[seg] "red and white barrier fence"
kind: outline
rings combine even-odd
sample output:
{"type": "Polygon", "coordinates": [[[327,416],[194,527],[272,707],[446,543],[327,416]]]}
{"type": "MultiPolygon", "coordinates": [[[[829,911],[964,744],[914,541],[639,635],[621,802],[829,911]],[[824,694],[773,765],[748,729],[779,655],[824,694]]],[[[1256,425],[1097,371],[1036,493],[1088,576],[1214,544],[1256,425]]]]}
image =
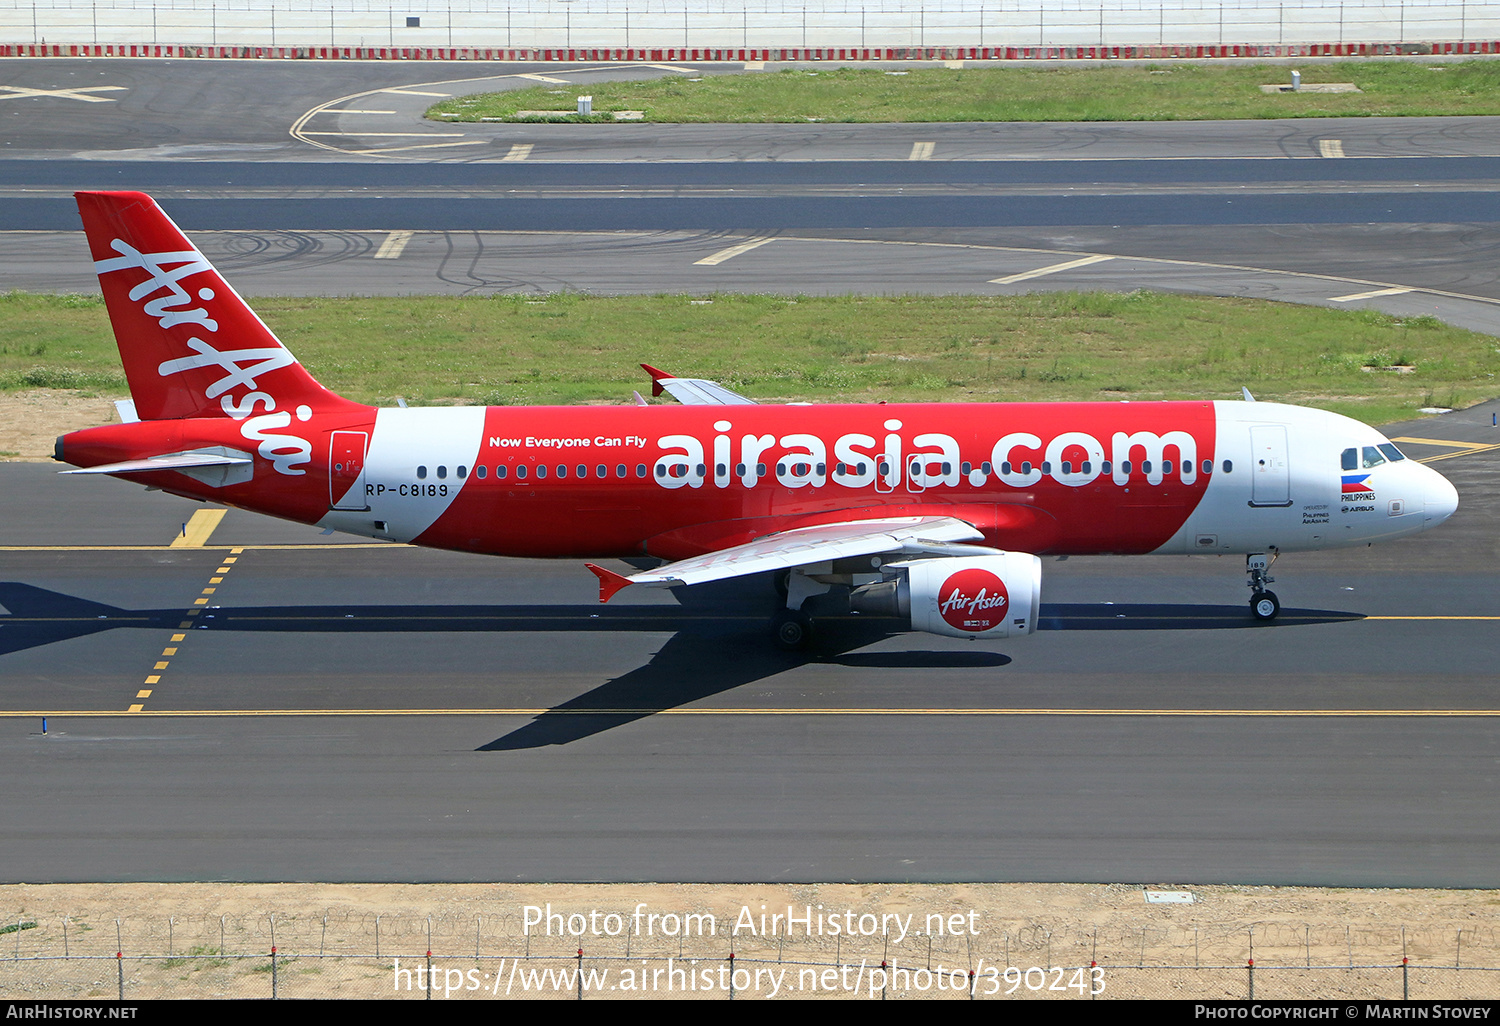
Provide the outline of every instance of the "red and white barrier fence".
{"type": "Polygon", "coordinates": [[[1475,55],[1500,53],[1500,41],[1472,42],[1308,44],[1292,45],[1199,45],[851,48],[485,48],[218,46],[107,44],[0,44],[0,57],[111,57],[400,61],[583,62],[792,62],[1070,60],[1343,57],[1376,57],[1408,54],[1475,55]]]}

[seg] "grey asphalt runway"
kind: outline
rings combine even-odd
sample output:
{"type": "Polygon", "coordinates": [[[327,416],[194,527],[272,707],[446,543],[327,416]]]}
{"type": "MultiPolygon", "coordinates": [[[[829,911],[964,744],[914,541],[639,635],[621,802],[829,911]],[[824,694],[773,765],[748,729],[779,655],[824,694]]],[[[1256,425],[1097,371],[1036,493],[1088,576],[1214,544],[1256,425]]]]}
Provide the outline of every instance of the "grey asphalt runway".
{"type": "Polygon", "coordinates": [[[604,76],[724,73],[738,66],[595,68],[515,66],[509,75],[452,79],[452,67],[42,60],[0,66],[1,84],[62,93],[1,100],[0,117],[26,117],[27,131],[11,133],[0,161],[0,286],[32,289],[93,290],[69,192],[81,188],[147,188],[251,294],[383,294],[579,290],[594,292],[1008,292],[1053,288],[1153,289],[1247,296],[1436,316],[1462,326],[1497,333],[1495,169],[1500,127],[1487,118],[1337,119],[1195,123],[852,125],[440,125],[420,116],[437,95],[534,84],[539,73],[566,91],[604,76]],[[778,242],[700,264],[735,245],[767,236],[778,242]],[[112,88],[86,103],[65,94],[96,81],[112,88]],[[393,251],[381,249],[393,231],[413,234],[393,251]]]}
{"type": "MultiPolygon", "coordinates": [[[[1493,404],[1389,430],[1459,486],[1460,512],[1436,532],[1382,547],[1286,557],[1276,567],[1283,618],[1253,626],[1237,559],[1048,559],[1039,634],[1003,645],[888,632],[889,624],[835,617],[818,651],[789,657],[767,646],[768,583],[623,596],[600,608],[595,580],[579,564],[492,559],[359,542],[230,510],[203,546],[170,546],[198,505],[115,481],[60,478],[49,464],[0,464],[0,767],[10,794],[0,856],[7,880],[1056,880],[1495,887],[1496,787],[1500,443],[1493,404]],[[200,615],[187,613],[206,585],[216,590],[200,615]]],[[[63,89],[62,73],[125,87],[118,106],[42,96],[0,160],[5,218],[56,217],[72,187],[151,187],[246,294],[550,290],[1004,291],[1040,287],[1181,289],[1421,311],[1496,332],[1489,164],[1496,132],[1487,119],[1191,126],[780,126],[726,134],[568,135],[555,163],[517,126],[493,126],[459,161],[443,150],[399,157],[351,115],[327,112],[358,92],[431,83],[430,67],[221,68],[222,82],[192,63],[41,61],[0,65],[0,82],[63,89]],[[455,189],[495,210],[523,202],[593,213],[646,202],[665,212],[656,226],[474,230],[425,220],[457,205],[455,189]],[[1065,193],[1142,213],[1119,221],[933,219],[979,201],[996,209],[1080,210],[1065,193]],[[693,224],[729,188],[757,190],[742,223],[693,224]],[[1355,220],[1266,219],[1293,201],[1355,220]],[[1110,259],[997,284],[1087,254],[1110,259]],[[776,240],[707,265],[696,262],[768,234],[776,240]],[[376,256],[397,231],[412,231],[396,258],[376,256]],[[1321,157],[1320,139],[1338,139],[1348,158],[1321,157]],[[903,159],[921,141],[934,141],[931,161],[903,159]],[[258,99],[239,117],[252,71],[258,99]],[[830,225],[808,212],[848,208],[830,225]]],[[[90,288],[86,252],[75,230],[0,233],[2,287],[90,288]]]]}

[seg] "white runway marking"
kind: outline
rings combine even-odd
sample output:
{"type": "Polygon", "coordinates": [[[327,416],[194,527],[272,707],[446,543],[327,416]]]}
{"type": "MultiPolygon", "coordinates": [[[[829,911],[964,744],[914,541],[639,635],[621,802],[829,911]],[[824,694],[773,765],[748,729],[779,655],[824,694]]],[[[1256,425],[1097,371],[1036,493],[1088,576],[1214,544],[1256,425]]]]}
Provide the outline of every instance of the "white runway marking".
{"type": "Polygon", "coordinates": [[[462,137],[465,133],[433,133],[429,132],[417,133],[381,132],[366,132],[360,131],[348,132],[326,131],[302,132],[305,136],[336,136],[394,138],[445,138],[462,137]]]}
{"type": "Polygon", "coordinates": [[[1331,297],[1329,301],[1342,303],[1386,296],[1403,294],[1413,291],[1413,289],[1404,287],[1392,287],[1335,297],[1331,297]]]}
{"type": "Polygon", "coordinates": [[[536,73],[521,73],[514,77],[552,84],[569,84],[569,80],[560,78],[552,77],[536,73]]]}
{"type": "Polygon", "coordinates": [[[380,89],[379,92],[391,94],[417,96],[446,98],[451,97],[451,93],[432,92],[407,89],[393,88],[380,89]]]}
{"type": "Polygon", "coordinates": [[[1325,158],[1342,158],[1346,156],[1343,150],[1341,139],[1320,139],[1319,146],[1320,155],[1325,158]]]}
{"type": "Polygon", "coordinates": [[[86,102],[114,102],[114,98],[87,95],[95,92],[114,91],[124,91],[127,87],[115,85],[67,88],[51,90],[11,86],[0,86],[0,99],[13,98],[40,97],[46,96],[79,100],[86,102]]]}
{"type": "Polygon", "coordinates": [[[368,115],[393,115],[398,112],[391,110],[378,110],[335,108],[326,108],[319,113],[351,114],[368,115]]]}
{"type": "Polygon", "coordinates": [[[468,140],[459,142],[427,144],[356,150],[343,150],[339,152],[364,155],[390,153],[435,148],[455,147],[473,145],[487,145],[487,140],[468,140]]]}
{"type": "Polygon", "coordinates": [[[774,241],[773,237],[757,237],[715,253],[708,257],[695,261],[693,265],[705,265],[710,266],[717,265],[764,245],[774,241]]]}
{"type": "Polygon", "coordinates": [[[524,161],[529,157],[533,149],[534,144],[526,144],[518,143],[512,145],[511,150],[501,159],[504,161],[524,161]]]}
{"type": "Polygon", "coordinates": [[[922,160],[931,160],[935,146],[935,142],[929,141],[923,142],[914,142],[908,159],[913,161],[922,160]]]}
{"type": "Polygon", "coordinates": [[[393,260],[399,258],[406,245],[413,235],[413,231],[393,231],[387,237],[374,255],[374,259],[388,259],[393,260]]]}
{"type": "Polygon", "coordinates": [[[994,284],[1010,284],[1028,280],[1088,265],[1113,259],[1113,257],[1105,255],[1094,255],[1051,265],[1025,272],[990,280],[994,284]]]}

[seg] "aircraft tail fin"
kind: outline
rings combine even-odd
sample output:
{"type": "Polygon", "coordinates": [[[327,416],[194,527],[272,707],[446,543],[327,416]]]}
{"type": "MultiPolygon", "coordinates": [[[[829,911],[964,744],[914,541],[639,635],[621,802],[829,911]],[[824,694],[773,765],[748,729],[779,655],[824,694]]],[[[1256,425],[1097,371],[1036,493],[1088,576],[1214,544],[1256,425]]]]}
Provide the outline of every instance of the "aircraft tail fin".
{"type": "Polygon", "coordinates": [[[137,413],[142,420],[224,416],[237,419],[274,410],[323,411],[352,404],[321,387],[149,195],[137,192],[78,192],[76,198],[137,413]]]}

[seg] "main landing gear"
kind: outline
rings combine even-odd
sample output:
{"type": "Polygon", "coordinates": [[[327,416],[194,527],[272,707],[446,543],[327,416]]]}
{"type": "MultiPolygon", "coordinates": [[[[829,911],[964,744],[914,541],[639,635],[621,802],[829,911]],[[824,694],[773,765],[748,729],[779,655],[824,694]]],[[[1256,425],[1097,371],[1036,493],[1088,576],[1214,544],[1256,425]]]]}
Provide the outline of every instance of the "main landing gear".
{"type": "Polygon", "coordinates": [[[1250,605],[1253,618],[1260,621],[1270,621],[1278,615],[1280,608],[1279,600],[1274,593],[1266,589],[1267,584],[1274,582],[1274,578],[1269,574],[1269,567],[1279,555],[1279,551],[1273,549],[1269,561],[1264,553],[1248,554],[1246,572],[1251,579],[1246,583],[1252,590],[1250,605]]]}
{"type": "MultiPolygon", "coordinates": [[[[778,647],[787,652],[805,651],[813,642],[815,633],[814,621],[803,605],[809,598],[829,592],[830,584],[811,579],[803,568],[798,568],[776,575],[775,582],[777,592],[784,598],[785,606],[777,611],[772,620],[772,635],[778,647]]],[[[815,568],[826,572],[832,568],[825,566],[815,568]]]]}
{"type": "Polygon", "coordinates": [[[814,631],[812,618],[800,610],[783,609],[778,611],[772,621],[772,630],[776,644],[784,651],[804,651],[812,641],[814,631]]]}

